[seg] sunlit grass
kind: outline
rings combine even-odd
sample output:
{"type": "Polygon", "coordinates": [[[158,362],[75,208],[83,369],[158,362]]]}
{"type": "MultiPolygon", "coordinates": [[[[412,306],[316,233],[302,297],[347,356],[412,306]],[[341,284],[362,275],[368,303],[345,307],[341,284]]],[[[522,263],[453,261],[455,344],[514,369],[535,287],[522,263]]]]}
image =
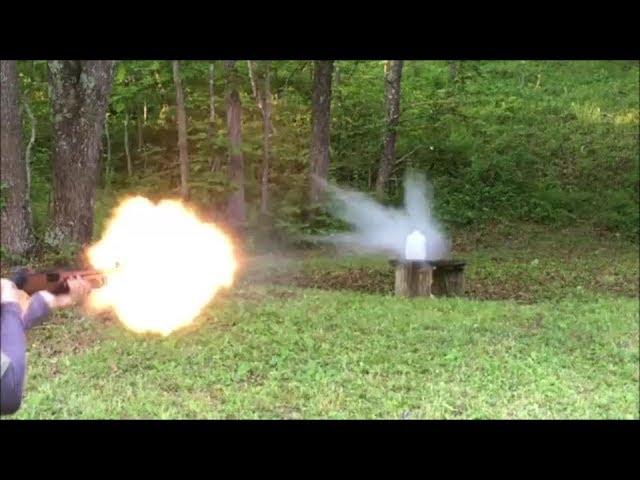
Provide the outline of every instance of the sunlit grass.
{"type": "MultiPolygon", "coordinates": [[[[513,293],[513,299],[500,301],[465,299],[404,300],[389,295],[317,288],[257,285],[248,276],[239,287],[216,300],[202,315],[195,329],[165,338],[137,336],[113,321],[65,312],[30,334],[28,383],[24,405],[16,418],[285,418],[420,418],[639,419],[639,325],[637,296],[619,296],[615,290],[591,288],[594,272],[608,264],[616,266],[608,275],[638,276],[637,256],[615,242],[607,250],[607,242],[581,237],[563,239],[544,234],[536,240],[515,239],[510,248],[505,240],[500,247],[479,246],[476,252],[465,251],[470,277],[513,293]],[[518,295],[518,284],[535,292],[523,302],[518,295]],[[575,256],[562,263],[573,244],[575,256]],[[549,279],[552,272],[563,276],[549,279]]],[[[383,258],[331,259],[320,257],[284,266],[306,272],[386,268],[383,258]]]]}

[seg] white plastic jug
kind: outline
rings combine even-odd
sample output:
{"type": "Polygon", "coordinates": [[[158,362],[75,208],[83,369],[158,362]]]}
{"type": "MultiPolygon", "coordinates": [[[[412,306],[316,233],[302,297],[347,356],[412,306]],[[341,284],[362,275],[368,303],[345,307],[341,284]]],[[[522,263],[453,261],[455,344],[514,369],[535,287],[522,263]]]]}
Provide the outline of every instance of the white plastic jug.
{"type": "Polygon", "coordinates": [[[405,251],[405,256],[406,260],[415,261],[425,261],[427,257],[426,246],[426,238],[419,230],[414,230],[407,238],[406,242],[405,251]]]}

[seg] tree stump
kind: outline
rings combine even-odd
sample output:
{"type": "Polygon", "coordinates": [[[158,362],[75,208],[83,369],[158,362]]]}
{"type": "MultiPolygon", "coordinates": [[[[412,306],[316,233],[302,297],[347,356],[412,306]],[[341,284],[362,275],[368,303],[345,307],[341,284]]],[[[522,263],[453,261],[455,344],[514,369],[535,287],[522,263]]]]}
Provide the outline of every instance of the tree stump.
{"type": "Polygon", "coordinates": [[[459,296],[463,296],[465,291],[464,270],[466,262],[454,260],[439,260],[429,262],[433,268],[433,281],[431,291],[435,296],[443,296],[448,297],[459,296]]]}
{"type": "Polygon", "coordinates": [[[404,261],[390,260],[391,265],[395,267],[395,292],[396,296],[409,297],[431,297],[432,277],[433,268],[429,262],[423,261],[404,261]]]}

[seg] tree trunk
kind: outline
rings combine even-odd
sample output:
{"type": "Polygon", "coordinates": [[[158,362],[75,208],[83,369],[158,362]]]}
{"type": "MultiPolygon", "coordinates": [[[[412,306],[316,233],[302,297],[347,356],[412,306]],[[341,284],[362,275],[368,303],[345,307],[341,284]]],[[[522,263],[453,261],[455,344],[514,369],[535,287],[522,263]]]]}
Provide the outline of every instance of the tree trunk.
{"type": "Polygon", "coordinates": [[[225,68],[228,74],[227,117],[228,134],[230,151],[229,152],[230,165],[229,172],[231,183],[235,186],[235,191],[230,195],[227,213],[231,226],[239,233],[243,232],[246,221],[244,186],[244,165],[243,156],[241,148],[242,141],[241,136],[241,104],[239,95],[237,89],[238,81],[235,61],[225,61],[225,68]]]}
{"type": "Polygon", "coordinates": [[[458,62],[456,61],[450,61],[449,64],[449,73],[450,81],[454,83],[457,79],[458,73],[458,62]]]}
{"type": "Polygon", "coordinates": [[[211,172],[217,172],[221,167],[221,155],[214,153],[213,156],[214,158],[213,163],[211,168],[211,172]]]}
{"type": "Polygon", "coordinates": [[[400,98],[401,94],[400,90],[403,61],[395,60],[389,60],[385,66],[385,105],[386,121],[385,130],[383,136],[383,151],[376,184],[376,192],[380,197],[384,196],[392,167],[395,161],[395,151],[397,127],[399,122],[400,114],[400,98]]]}
{"type": "Polygon", "coordinates": [[[30,207],[30,202],[28,194],[28,176],[25,159],[22,155],[21,132],[21,118],[19,104],[19,82],[16,61],[8,61],[2,60],[0,64],[0,169],[2,190],[0,197],[0,242],[3,249],[8,253],[14,255],[24,255],[32,245],[32,231],[30,207]]]}
{"type": "Polygon", "coordinates": [[[448,260],[430,261],[433,268],[433,276],[432,293],[436,296],[464,296],[465,292],[465,283],[464,274],[465,262],[448,260]]]}
{"type": "Polygon", "coordinates": [[[108,120],[108,113],[105,118],[105,127],[104,127],[106,139],[106,155],[107,155],[105,167],[105,186],[110,187],[112,171],[111,147],[111,143],[109,131],[108,120]]]}
{"type": "Polygon", "coordinates": [[[405,297],[432,297],[433,268],[428,262],[412,261],[400,261],[394,262],[395,268],[395,295],[405,297]]]}
{"type": "Polygon", "coordinates": [[[142,151],[144,145],[143,130],[142,116],[141,116],[139,111],[138,110],[137,119],[137,126],[138,140],[138,144],[137,148],[138,152],[142,151]]]}
{"type": "Polygon", "coordinates": [[[314,176],[322,180],[327,180],[329,164],[331,87],[333,71],[333,61],[314,61],[314,69],[312,103],[312,135],[310,156],[311,160],[311,172],[312,178],[310,188],[310,199],[312,203],[319,202],[321,185],[315,180],[314,176]]]}
{"type": "Polygon", "coordinates": [[[270,78],[271,74],[270,69],[270,65],[266,62],[265,69],[265,73],[263,99],[263,160],[261,184],[261,214],[267,214],[268,210],[268,189],[270,158],[270,145],[271,123],[271,98],[270,78]]]}
{"type": "Polygon", "coordinates": [[[27,174],[27,198],[30,199],[31,185],[31,152],[36,136],[36,121],[35,117],[32,112],[30,106],[28,99],[25,98],[23,101],[24,108],[26,113],[30,120],[31,131],[31,135],[26,149],[25,158],[25,163],[27,174]]]}
{"type": "Polygon", "coordinates": [[[127,161],[127,166],[128,176],[131,177],[132,175],[132,162],[129,147],[128,128],[129,120],[129,116],[128,112],[125,112],[124,127],[124,143],[125,153],[127,161]]]}
{"type": "Polygon", "coordinates": [[[256,79],[255,70],[253,62],[249,60],[247,61],[248,69],[252,91],[253,96],[264,118],[264,108],[262,100],[259,89],[258,90],[256,79]]]}
{"type": "Polygon", "coordinates": [[[214,138],[213,138],[215,126],[215,119],[214,74],[214,64],[210,62],[209,67],[209,106],[210,112],[209,112],[208,135],[210,153],[209,166],[211,172],[215,172],[216,162],[214,144],[214,138]]]}
{"type": "MultiPolygon", "coordinates": [[[[257,76],[255,73],[255,67],[253,61],[247,61],[250,80],[251,83],[253,96],[259,108],[264,120],[265,112],[265,101],[266,101],[263,97],[264,91],[260,90],[257,85],[257,76]]],[[[276,130],[274,125],[269,121],[269,134],[276,134],[276,130]]],[[[269,62],[265,61],[265,71],[269,74],[271,70],[271,66],[269,62]]],[[[269,112],[269,118],[271,113],[269,112]]],[[[269,99],[270,102],[270,96],[269,99]]]]}
{"type": "Polygon", "coordinates": [[[260,212],[265,215],[268,211],[268,184],[270,157],[270,136],[272,132],[271,117],[271,99],[270,76],[271,74],[269,62],[264,62],[264,84],[262,89],[258,88],[254,65],[252,61],[247,62],[251,82],[253,95],[262,114],[263,120],[263,160],[261,180],[261,197],[260,212]]]}
{"type": "Polygon", "coordinates": [[[99,175],[102,132],[112,80],[114,61],[77,61],[55,60],[49,62],[49,75],[53,121],[54,146],[53,151],[53,209],[51,222],[46,237],[47,244],[59,246],[66,242],[84,244],[91,240],[93,232],[93,211],[97,182],[99,175]]]}
{"type": "Polygon", "coordinates": [[[186,116],[184,95],[179,68],[179,61],[173,61],[173,73],[176,92],[177,125],[178,129],[178,145],[180,166],[181,182],[180,192],[182,197],[185,201],[189,199],[189,188],[188,184],[189,176],[189,165],[187,141],[187,135],[186,116]]]}

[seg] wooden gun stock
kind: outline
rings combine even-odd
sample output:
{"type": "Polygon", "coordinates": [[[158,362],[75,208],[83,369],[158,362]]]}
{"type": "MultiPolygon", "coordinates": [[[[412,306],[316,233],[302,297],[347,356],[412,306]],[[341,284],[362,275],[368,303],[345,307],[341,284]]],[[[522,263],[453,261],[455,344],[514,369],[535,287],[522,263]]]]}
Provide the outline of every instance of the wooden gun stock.
{"type": "Polygon", "coordinates": [[[90,284],[92,288],[99,288],[103,286],[105,282],[105,276],[102,272],[93,270],[72,270],[70,271],[56,271],[36,273],[25,272],[21,272],[15,275],[12,279],[17,288],[31,295],[39,291],[46,290],[53,294],[64,294],[69,292],[67,281],[70,277],[81,277],[90,284]]]}

